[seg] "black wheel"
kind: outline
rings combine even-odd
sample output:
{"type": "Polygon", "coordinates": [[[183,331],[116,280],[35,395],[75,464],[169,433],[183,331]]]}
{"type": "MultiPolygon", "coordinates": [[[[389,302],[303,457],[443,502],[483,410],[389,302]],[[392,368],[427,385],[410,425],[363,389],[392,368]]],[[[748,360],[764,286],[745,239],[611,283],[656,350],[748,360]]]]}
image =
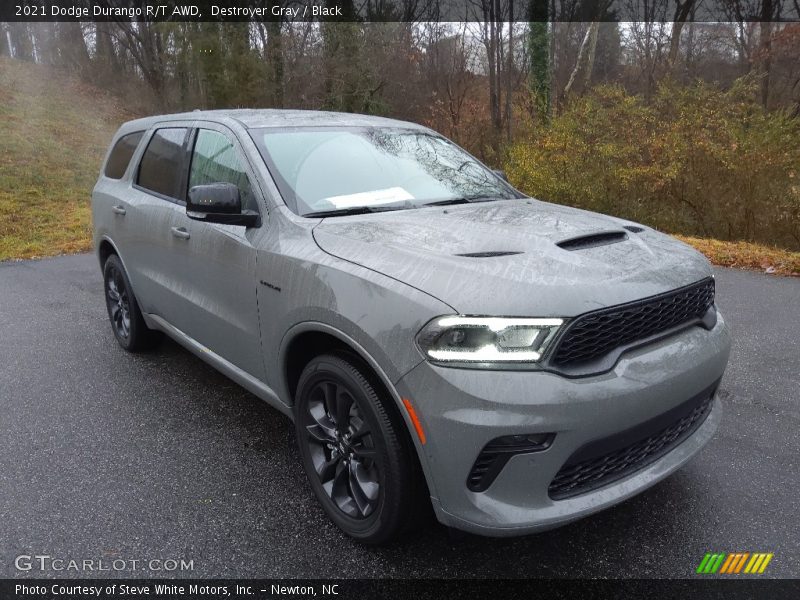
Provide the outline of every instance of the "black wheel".
{"type": "Polygon", "coordinates": [[[323,355],[313,359],[302,372],[299,380],[295,405],[295,425],[303,463],[315,494],[332,520],[346,533],[359,541],[376,544],[388,541],[411,526],[415,518],[423,515],[418,511],[425,491],[412,444],[404,424],[391,403],[391,398],[382,397],[369,369],[354,357],[347,355],[323,355]]]}
{"type": "Polygon", "coordinates": [[[113,332],[120,345],[126,350],[134,353],[152,348],[161,340],[162,334],[147,327],[132,291],[130,283],[121,262],[117,256],[112,254],[108,258],[104,265],[104,287],[107,309],[113,332]]]}

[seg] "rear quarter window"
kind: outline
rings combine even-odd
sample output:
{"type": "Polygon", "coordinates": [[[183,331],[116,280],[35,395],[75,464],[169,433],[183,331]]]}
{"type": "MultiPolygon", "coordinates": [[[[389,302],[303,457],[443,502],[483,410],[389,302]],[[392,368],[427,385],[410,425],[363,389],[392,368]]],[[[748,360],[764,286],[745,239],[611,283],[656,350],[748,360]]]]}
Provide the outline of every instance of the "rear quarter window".
{"type": "Polygon", "coordinates": [[[141,187],[161,195],[180,200],[187,152],[185,145],[187,128],[163,128],[155,131],[147,146],[140,162],[136,184],[141,187]]]}
{"type": "Polygon", "coordinates": [[[104,173],[105,176],[113,179],[121,179],[126,171],[132,157],[138,145],[142,138],[144,131],[140,131],[124,135],[118,139],[111,152],[105,166],[104,173]]]}

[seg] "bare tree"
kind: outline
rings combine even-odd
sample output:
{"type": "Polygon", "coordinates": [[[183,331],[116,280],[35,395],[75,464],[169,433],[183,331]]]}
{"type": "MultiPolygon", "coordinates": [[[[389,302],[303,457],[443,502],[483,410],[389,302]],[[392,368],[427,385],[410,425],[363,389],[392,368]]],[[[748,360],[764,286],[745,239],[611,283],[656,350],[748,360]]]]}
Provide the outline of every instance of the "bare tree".
{"type": "Polygon", "coordinates": [[[19,60],[34,61],[34,46],[29,23],[21,22],[15,22],[6,24],[9,40],[10,38],[10,54],[19,60]]]}
{"type": "MultiPolygon", "coordinates": [[[[486,60],[488,87],[488,103],[492,129],[492,144],[496,151],[504,128],[503,107],[504,86],[502,84],[502,76],[510,77],[509,66],[505,59],[506,51],[513,55],[513,50],[506,48],[505,32],[509,6],[507,1],[504,5],[501,0],[469,0],[472,10],[472,18],[478,22],[478,36],[484,48],[486,60]]],[[[514,28],[509,24],[509,30],[514,28]]]]}
{"type": "Polygon", "coordinates": [[[771,55],[773,30],[773,21],[780,14],[781,6],[781,0],[761,0],[761,8],[759,16],[759,40],[758,63],[760,78],[760,91],[761,103],[764,108],[768,107],[770,84],[772,56],[771,55]]]}
{"type": "Polygon", "coordinates": [[[511,143],[512,137],[512,100],[513,84],[514,62],[514,0],[508,0],[508,45],[507,49],[506,82],[505,114],[507,141],[511,143]]]}
{"type": "Polygon", "coordinates": [[[423,41],[425,48],[423,68],[426,84],[432,92],[433,99],[431,103],[433,110],[442,105],[447,118],[446,128],[450,137],[459,138],[463,112],[466,100],[472,88],[475,77],[470,70],[470,66],[474,59],[472,47],[466,43],[466,23],[455,24],[439,23],[426,23],[423,28],[423,41]]]}
{"type": "Polygon", "coordinates": [[[0,56],[6,56],[10,55],[10,50],[7,40],[8,36],[6,23],[0,22],[0,56]]]}
{"type": "Polygon", "coordinates": [[[667,3],[662,0],[628,0],[627,9],[637,20],[631,23],[628,31],[629,49],[632,55],[633,62],[637,65],[645,97],[649,101],[653,96],[656,87],[657,73],[664,62],[664,53],[669,37],[667,30],[667,3]]]}
{"type": "Polygon", "coordinates": [[[670,40],[670,45],[667,63],[667,68],[670,73],[673,70],[678,56],[682,30],[695,5],[695,0],[675,0],[675,9],[673,16],[672,30],[670,40]]]}
{"type": "Polygon", "coordinates": [[[564,89],[563,96],[568,96],[571,92],[579,73],[583,69],[585,73],[584,84],[588,84],[591,74],[597,40],[599,25],[599,21],[593,21],[587,29],[580,47],[574,68],[564,89]]]}

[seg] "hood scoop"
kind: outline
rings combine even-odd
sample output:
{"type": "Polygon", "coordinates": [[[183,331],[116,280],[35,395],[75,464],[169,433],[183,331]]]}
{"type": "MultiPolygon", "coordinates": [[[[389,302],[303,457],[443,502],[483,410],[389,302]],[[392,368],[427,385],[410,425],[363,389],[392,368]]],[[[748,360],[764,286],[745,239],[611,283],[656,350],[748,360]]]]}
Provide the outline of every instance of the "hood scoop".
{"type": "Polygon", "coordinates": [[[520,251],[483,251],[481,252],[475,252],[455,254],[455,256],[463,257],[476,258],[487,258],[507,256],[513,255],[524,254],[520,251]]]}
{"type": "Polygon", "coordinates": [[[612,244],[624,241],[629,238],[626,232],[620,231],[609,231],[596,233],[575,237],[560,241],[556,245],[565,250],[571,251],[587,249],[612,244]]]}

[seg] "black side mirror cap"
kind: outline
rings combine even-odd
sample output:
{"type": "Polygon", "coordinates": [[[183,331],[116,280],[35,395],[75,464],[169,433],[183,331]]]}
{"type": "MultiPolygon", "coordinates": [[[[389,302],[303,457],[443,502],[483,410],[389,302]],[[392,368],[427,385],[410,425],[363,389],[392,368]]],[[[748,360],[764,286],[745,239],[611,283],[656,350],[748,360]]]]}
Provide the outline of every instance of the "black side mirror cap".
{"type": "Polygon", "coordinates": [[[189,191],[186,206],[186,213],[189,218],[206,222],[253,227],[260,226],[260,216],[256,211],[248,210],[242,210],[240,191],[236,185],[228,183],[215,183],[203,185],[193,186],[189,191]]]}
{"type": "Polygon", "coordinates": [[[211,214],[242,214],[240,192],[237,186],[229,183],[213,183],[194,186],[189,190],[186,208],[187,212],[211,214]]]}

